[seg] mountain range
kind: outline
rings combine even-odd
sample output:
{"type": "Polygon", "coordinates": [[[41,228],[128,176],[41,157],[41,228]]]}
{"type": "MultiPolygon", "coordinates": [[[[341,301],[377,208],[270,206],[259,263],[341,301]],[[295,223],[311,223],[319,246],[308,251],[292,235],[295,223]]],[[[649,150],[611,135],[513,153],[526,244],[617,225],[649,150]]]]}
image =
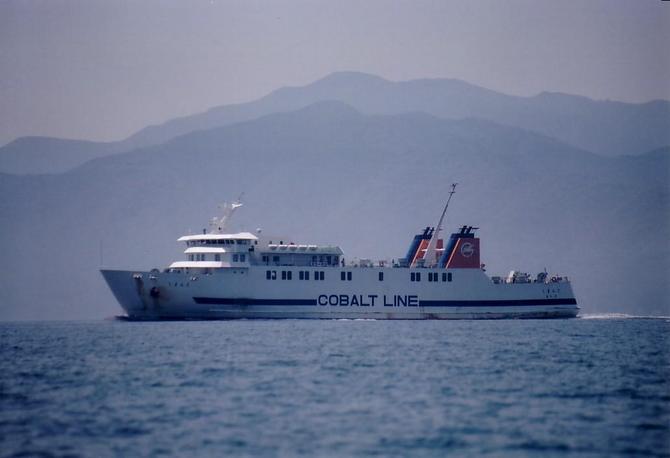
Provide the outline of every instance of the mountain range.
{"type": "Polygon", "coordinates": [[[163,143],[184,134],[250,120],[270,114],[296,110],[320,101],[335,100],[343,102],[366,114],[398,114],[410,112],[422,112],[446,119],[477,118],[546,135],[578,148],[602,155],[613,156],[641,153],[670,145],[670,101],[659,100],[638,104],[609,101],[596,101],[585,97],[547,92],[531,97],[522,97],[503,94],[454,79],[424,79],[394,82],[372,75],[354,72],[337,72],[306,86],[281,88],[260,99],[247,103],[214,107],[202,113],[170,120],[162,124],[146,127],[122,141],[102,143],[40,137],[20,138],[0,148],[0,172],[16,174],[60,173],[94,158],[163,143]]]}

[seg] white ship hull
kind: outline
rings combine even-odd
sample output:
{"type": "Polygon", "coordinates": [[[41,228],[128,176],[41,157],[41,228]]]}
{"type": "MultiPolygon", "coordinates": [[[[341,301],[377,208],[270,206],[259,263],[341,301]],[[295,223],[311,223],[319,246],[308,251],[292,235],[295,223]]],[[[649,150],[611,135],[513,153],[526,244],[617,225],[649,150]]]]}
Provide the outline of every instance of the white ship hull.
{"type": "Polygon", "coordinates": [[[107,270],[101,271],[110,288],[130,319],[143,320],[178,319],[476,319],[567,318],[576,317],[579,310],[569,282],[494,283],[481,269],[457,269],[355,268],[337,267],[313,268],[259,265],[240,268],[213,269],[210,273],[182,271],[150,272],[107,270]],[[309,271],[309,280],[300,280],[300,271],[309,271]],[[411,281],[410,273],[421,273],[420,281],[411,281]],[[352,272],[351,280],[342,280],[342,272],[352,272]],[[315,280],[315,272],[323,272],[323,280],[315,280]],[[267,271],[276,271],[276,279],[270,279],[267,271]],[[282,281],[282,272],[290,272],[287,279],[282,281]],[[434,273],[434,281],[428,281],[429,273],[434,273]],[[443,281],[448,272],[452,281],[443,281]]]}

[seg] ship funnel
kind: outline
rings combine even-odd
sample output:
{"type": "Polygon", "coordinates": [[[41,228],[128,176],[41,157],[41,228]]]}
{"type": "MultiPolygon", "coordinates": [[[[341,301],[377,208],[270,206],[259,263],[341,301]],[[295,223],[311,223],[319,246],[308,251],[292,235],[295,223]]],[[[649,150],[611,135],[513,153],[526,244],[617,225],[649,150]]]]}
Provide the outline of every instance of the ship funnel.
{"type": "Polygon", "coordinates": [[[479,238],[475,237],[473,229],[478,229],[471,226],[464,226],[457,232],[451,234],[445,250],[440,258],[438,265],[442,268],[480,268],[480,249],[479,238]]]}

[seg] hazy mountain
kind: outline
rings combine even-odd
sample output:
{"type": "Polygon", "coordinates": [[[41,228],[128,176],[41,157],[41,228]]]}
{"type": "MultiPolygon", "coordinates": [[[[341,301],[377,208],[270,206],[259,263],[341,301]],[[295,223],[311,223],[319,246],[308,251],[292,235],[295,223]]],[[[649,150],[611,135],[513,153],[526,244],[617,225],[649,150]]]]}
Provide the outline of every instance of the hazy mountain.
{"type": "Polygon", "coordinates": [[[204,113],[172,120],[164,124],[143,129],[128,139],[127,144],[138,146],[161,143],[175,137],[195,130],[206,129],[255,118],[268,113],[295,110],[318,101],[335,100],[345,102],[363,113],[374,114],[396,114],[414,111],[424,112],[447,119],[480,118],[541,133],[583,149],[605,155],[620,155],[641,152],[670,145],[670,101],[654,101],[642,104],[634,104],[609,101],[595,101],[584,97],[555,93],[543,93],[533,97],[510,96],[454,79],[421,79],[399,82],[392,82],[376,76],[354,72],[337,72],[306,86],[281,88],[254,102],[213,108],[204,113]]]}
{"type": "Polygon", "coordinates": [[[100,143],[34,137],[22,138],[0,148],[0,172],[21,174],[34,173],[59,173],[97,157],[163,143],[180,135],[255,119],[268,114],[296,110],[319,101],[334,100],[345,102],[363,113],[374,114],[395,114],[420,111],[446,119],[478,118],[538,132],[583,149],[605,155],[632,154],[670,145],[670,101],[660,101],[638,104],[592,100],[587,98],[555,93],[544,93],[534,97],[509,96],[453,79],[425,79],[400,82],[391,82],[375,76],[352,72],[335,73],[306,86],[281,88],[256,101],[242,104],[215,107],[203,113],[175,119],[159,125],[146,127],[122,142],[100,143]]]}
{"type": "Polygon", "coordinates": [[[438,219],[450,182],[460,182],[446,225],[451,229],[465,223],[481,227],[483,258],[492,274],[503,274],[512,269],[558,272],[572,276],[580,304],[586,312],[609,311],[670,314],[668,250],[670,153],[667,149],[636,156],[603,158],[539,134],[480,120],[449,121],[418,113],[387,116],[364,115],[338,102],[318,103],[293,113],[270,115],[257,120],[184,135],[165,144],[94,160],[65,174],[38,176],[0,175],[0,248],[4,254],[0,275],[3,298],[0,318],[73,318],[106,316],[121,312],[97,271],[103,256],[105,266],[134,269],[162,267],[184,255],[175,240],[184,233],[203,229],[221,200],[233,198],[244,190],[246,205],[235,217],[238,228],[293,235],[296,242],[340,244],[348,257],[396,258],[403,255],[413,234],[438,219]]]}
{"type": "Polygon", "coordinates": [[[123,151],[123,146],[118,142],[106,143],[77,140],[62,139],[47,137],[22,137],[0,148],[0,172],[15,174],[33,174],[60,173],[71,169],[92,159],[123,151]]]}

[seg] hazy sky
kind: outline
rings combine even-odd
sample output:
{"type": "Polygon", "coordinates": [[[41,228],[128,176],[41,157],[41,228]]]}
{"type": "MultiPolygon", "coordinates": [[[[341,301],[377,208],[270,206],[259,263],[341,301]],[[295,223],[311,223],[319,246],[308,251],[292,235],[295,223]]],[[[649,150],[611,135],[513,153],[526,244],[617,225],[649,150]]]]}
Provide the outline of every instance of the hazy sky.
{"type": "Polygon", "coordinates": [[[578,94],[596,98],[638,102],[670,96],[670,3],[657,0],[541,1],[536,0],[456,2],[448,1],[218,1],[90,1],[0,1],[0,145],[22,135],[41,135],[98,140],[120,140],[142,127],[219,105],[253,100],[281,86],[306,84],[338,69],[364,71],[395,80],[429,77],[457,78],[510,94],[532,95],[545,90],[578,94]]]}

